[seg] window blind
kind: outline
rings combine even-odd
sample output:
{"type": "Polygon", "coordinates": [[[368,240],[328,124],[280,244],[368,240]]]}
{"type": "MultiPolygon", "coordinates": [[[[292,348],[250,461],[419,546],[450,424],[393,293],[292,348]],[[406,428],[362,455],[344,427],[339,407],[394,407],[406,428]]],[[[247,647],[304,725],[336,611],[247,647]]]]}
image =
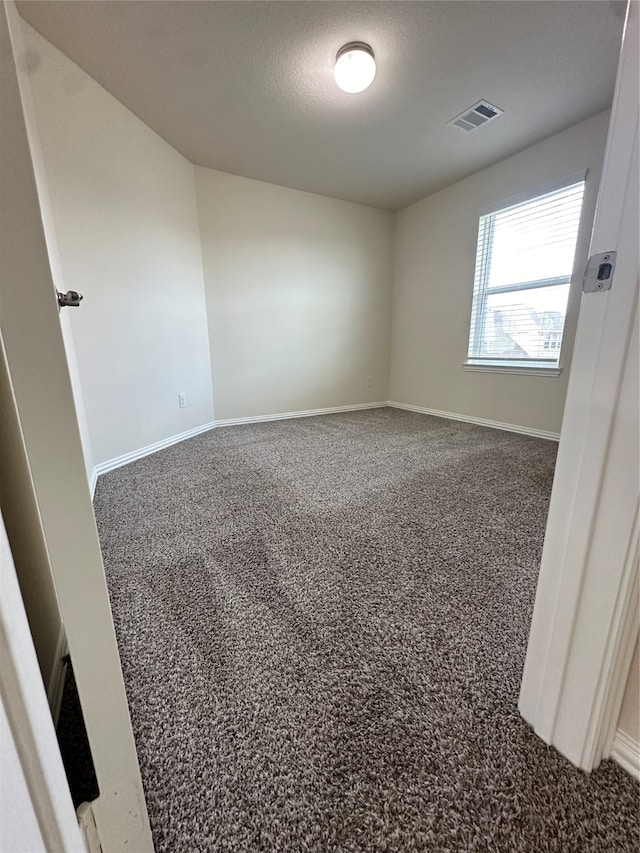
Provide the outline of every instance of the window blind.
{"type": "Polygon", "coordinates": [[[558,366],[585,183],[579,181],[480,217],[468,355],[470,364],[512,364],[558,366]]]}

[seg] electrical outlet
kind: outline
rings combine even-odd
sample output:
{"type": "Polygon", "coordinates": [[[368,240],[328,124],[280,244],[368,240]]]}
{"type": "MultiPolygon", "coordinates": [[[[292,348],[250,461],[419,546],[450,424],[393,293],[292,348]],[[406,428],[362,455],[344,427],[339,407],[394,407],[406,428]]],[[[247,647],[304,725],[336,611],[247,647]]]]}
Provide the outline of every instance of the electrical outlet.
{"type": "Polygon", "coordinates": [[[368,388],[372,388],[373,386],[373,377],[369,376],[367,378],[366,387],[368,388]]]}
{"type": "Polygon", "coordinates": [[[184,409],[187,405],[186,398],[186,394],[184,393],[178,393],[179,407],[184,409]]]}

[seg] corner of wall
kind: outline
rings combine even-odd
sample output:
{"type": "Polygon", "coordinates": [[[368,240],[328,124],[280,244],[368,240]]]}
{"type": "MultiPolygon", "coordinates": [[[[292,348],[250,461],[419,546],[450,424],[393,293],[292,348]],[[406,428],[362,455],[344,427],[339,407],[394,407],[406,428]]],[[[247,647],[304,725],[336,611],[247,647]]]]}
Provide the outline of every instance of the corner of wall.
{"type": "Polygon", "coordinates": [[[389,353],[387,377],[387,389],[386,400],[396,400],[393,378],[396,337],[396,310],[399,273],[398,272],[398,237],[400,217],[404,209],[393,210],[392,231],[392,241],[391,245],[392,257],[390,291],[389,322],[389,353]]]}

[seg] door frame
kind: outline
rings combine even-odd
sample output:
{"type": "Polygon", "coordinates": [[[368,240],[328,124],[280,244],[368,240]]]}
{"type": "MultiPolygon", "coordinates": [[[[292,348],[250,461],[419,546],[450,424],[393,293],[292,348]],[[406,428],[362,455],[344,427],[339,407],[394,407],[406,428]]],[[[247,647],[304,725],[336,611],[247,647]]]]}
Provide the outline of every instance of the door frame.
{"type": "Polygon", "coordinates": [[[520,712],[539,735],[579,767],[590,772],[610,753],[637,632],[638,546],[638,220],[638,43],[640,3],[629,2],[603,169],[589,255],[617,249],[618,257],[612,287],[610,291],[583,294],[563,421],[534,611],[519,701],[520,712]]]}
{"type": "MultiPolygon", "coordinates": [[[[88,830],[94,821],[104,853],[128,850],[147,853],[153,846],[91,498],[89,492],[80,435],[43,222],[43,217],[27,130],[28,117],[17,64],[24,55],[20,20],[13,0],[0,4],[0,90],[2,98],[2,122],[0,126],[0,247],[2,259],[0,333],[11,390],[1,401],[13,422],[11,435],[20,437],[26,472],[18,476],[0,452],[3,493],[12,503],[12,525],[6,524],[10,541],[30,526],[40,530],[47,549],[42,560],[30,560],[33,572],[53,577],[60,613],[69,648],[100,794],[83,813],[88,830]],[[16,492],[28,493],[32,500],[17,505],[16,492]]],[[[39,803],[46,793],[54,803],[56,790],[43,791],[29,781],[47,777],[47,768],[37,755],[23,765],[27,784],[39,803]]],[[[9,651],[9,660],[16,669],[21,664],[9,651]]],[[[50,849],[67,849],[54,843],[50,849]]]]}
{"type": "MultiPolygon", "coordinates": [[[[34,646],[3,521],[0,514],[0,659],[0,695],[10,731],[1,733],[1,737],[14,744],[26,785],[26,800],[20,803],[18,813],[12,812],[11,819],[16,821],[15,833],[19,832],[24,837],[40,835],[45,849],[83,853],[86,849],[76,818],[34,646]]],[[[7,376],[4,350],[0,338],[0,368],[3,403],[7,376]]],[[[2,785],[11,786],[15,798],[22,788],[18,780],[4,777],[4,767],[2,785]]]]}

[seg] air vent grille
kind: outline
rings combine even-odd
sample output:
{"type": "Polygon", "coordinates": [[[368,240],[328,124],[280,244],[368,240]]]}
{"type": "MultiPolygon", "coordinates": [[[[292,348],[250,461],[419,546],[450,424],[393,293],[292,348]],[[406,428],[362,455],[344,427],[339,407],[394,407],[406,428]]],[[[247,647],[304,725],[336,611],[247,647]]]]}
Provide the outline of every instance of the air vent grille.
{"type": "Polygon", "coordinates": [[[492,120],[503,114],[503,110],[493,105],[486,101],[482,101],[469,108],[459,115],[447,122],[450,125],[454,126],[467,132],[473,131],[492,120]]]}

